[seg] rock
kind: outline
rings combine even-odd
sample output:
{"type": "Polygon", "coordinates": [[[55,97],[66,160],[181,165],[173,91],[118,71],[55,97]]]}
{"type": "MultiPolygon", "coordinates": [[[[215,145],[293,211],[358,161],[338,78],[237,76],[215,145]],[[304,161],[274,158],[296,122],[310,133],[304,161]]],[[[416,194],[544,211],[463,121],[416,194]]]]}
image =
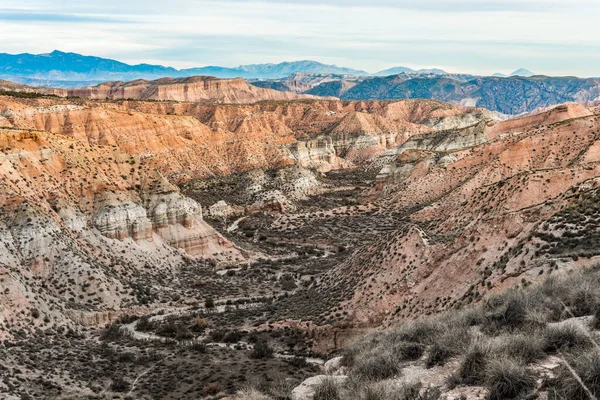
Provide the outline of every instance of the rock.
{"type": "Polygon", "coordinates": [[[219,218],[224,219],[230,217],[234,212],[233,208],[224,201],[220,200],[208,208],[208,215],[213,218],[219,218]]]}
{"type": "Polygon", "coordinates": [[[347,380],[348,376],[334,376],[320,375],[309,378],[304,381],[298,386],[292,390],[291,397],[292,400],[312,400],[314,397],[316,388],[326,379],[332,379],[336,384],[341,385],[347,380]]]}
{"type": "Polygon", "coordinates": [[[346,375],[346,369],[342,364],[343,357],[337,357],[327,361],[324,365],[324,369],[326,374],[329,375],[346,375]]]}
{"type": "Polygon", "coordinates": [[[75,96],[93,99],[125,99],[154,100],[166,101],[167,100],[196,102],[239,103],[253,103],[268,100],[318,99],[316,96],[292,93],[260,88],[249,84],[241,78],[231,79],[219,79],[211,77],[196,76],[185,78],[164,78],[152,81],[138,80],[127,82],[109,82],[94,86],[84,88],[68,89],[68,96],[75,96]]]}

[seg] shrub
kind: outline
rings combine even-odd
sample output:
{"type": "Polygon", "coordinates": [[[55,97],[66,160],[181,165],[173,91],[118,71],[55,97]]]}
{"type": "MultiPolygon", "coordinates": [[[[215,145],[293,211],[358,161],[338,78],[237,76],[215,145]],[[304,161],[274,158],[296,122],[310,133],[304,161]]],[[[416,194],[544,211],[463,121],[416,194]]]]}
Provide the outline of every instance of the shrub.
{"type": "Polygon", "coordinates": [[[207,349],[207,348],[206,344],[199,342],[195,342],[189,347],[193,350],[199,353],[206,353],[207,349]]]}
{"type": "Polygon", "coordinates": [[[572,285],[570,291],[567,291],[568,295],[564,302],[570,312],[569,314],[576,317],[591,315],[597,310],[600,305],[600,295],[598,282],[587,280],[582,278],[577,280],[576,284],[572,285]]]}
{"type": "Polygon", "coordinates": [[[296,368],[303,368],[308,366],[308,362],[307,362],[306,358],[302,357],[298,357],[296,356],[288,360],[288,363],[292,366],[296,368]]]}
{"type": "Polygon", "coordinates": [[[456,355],[452,348],[443,343],[434,343],[430,348],[427,354],[426,363],[427,368],[431,368],[437,365],[444,365],[448,359],[456,355]]]}
{"type": "Polygon", "coordinates": [[[518,359],[525,363],[529,363],[534,362],[544,357],[544,341],[540,335],[535,333],[529,335],[523,334],[503,335],[497,338],[496,339],[493,346],[493,351],[495,355],[518,359]]]}
{"type": "Polygon", "coordinates": [[[153,321],[152,322],[148,316],[142,316],[137,322],[135,326],[135,330],[142,332],[147,332],[152,331],[156,329],[156,325],[153,321]]]}
{"type": "MultiPolygon", "coordinates": [[[[420,382],[414,382],[412,383],[406,383],[402,385],[389,385],[382,386],[385,388],[384,392],[384,397],[381,397],[382,400],[438,400],[441,396],[441,391],[437,388],[429,388],[423,389],[420,382]]],[[[383,385],[379,382],[379,386],[383,385]]]]}
{"type": "Polygon", "coordinates": [[[222,384],[218,382],[212,382],[203,386],[202,391],[209,395],[215,395],[224,391],[224,388],[222,384]]]}
{"type": "Polygon", "coordinates": [[[594,315],[594,317],[591,324],[591,328],[595,330],[600,330],[600,307],[598,307],[595,312],[594,315]]]}
{"type": "Polygon", "coordinates": [[[270,400],[272,399],[268,396],[253,388],[250,388],[239,391],[234,398],[236,400],[270,400]]]}
{"type": "Polygon", "coordinates": [[[113,379],[111,384],[110,389],[115,392],[125,392],[129,390],[130,388],[130,384],[121,377],[117,377],[113,379]]]}
{"type": "Polygon", "coordinates": [[[478,385],[484,382],[486,366],[490,355],[489,343],[476,342],[470,347],[460,365],[457,378],[462,383],[470,385],[478,385]]]}
{"type": "Polygon", "coordinates": [[[588,399],[589,397],[585,388],[591,392],[594,397],[598,398],[600,395],[600,352],[596,350],[591,352],[579,352],[567,358],[567,361],[577,375],[577,379],[573,374],[565,365],[558,369],[556,378],[553,386],[549,392],[553,395],[549,398],[564,399],[588,399]],[[585,387],[581,386],[582,382],[585,387]]]}
{"type": "Polygon", "coordinates": [[[198,316],[193,319],[193,320],[191,324],[191,329],[195,332],[203,332],[209,325],[208,321],[205,318],[198,316]]]}
{"type": "Polygon", "coordinates": [[[363,387],[361,389],[358,396],[360,400],[385,400],[389,399],[388,387],[384,384],[380,383],[373,383],[375,384],[370,384],[363,387]]]}
{"type": "Polygon", "coordinates": [[[250,354],[250,357],[256,359],[263,359],[270,358],[272,357],[274,352],[272,348],[264,341],[260,341],[256,343],[255,343],[254,347],[250,354]]]}
{"type": "Polygon", "coordinates": [[[157,335],[169,338],[180,340],[188,340],[193,338],[193,336],[189,330],[184,326],[180,324],[172,322],[167,322],[167,323],[160,325],[156,331],[157,335]]]}
{"type": "Polygon", "coordinates": [[[390,350],[380,349],[376,349],[359,355],[355,358],[350,374],[356,378],[368,380],[381,380],[390,378],[396,375],[400,369],[399,363],[390,350]]]}
{"type": "Polygon", "coordinates": [[[421,321],[412,321],[402,326],[390,334],[392,339],[396,341],[414,342],[424,344],[434,344],[438,335],[445,329],[442,325],[432,320],[423,320],[421,321]]]}
{"type": "Polygon", "coordinates": [[[341,400],[340,391],[335,381],[330,378],[326,378],[315,388],[315,392],[313,400],[341,400]]]}
{"type": "Polygon", "coordinates": [[[405,360],[410,361],[419,359],[424,354],[425,346],[419,343],[411,342],[401,342],[393,345],[392,350],[394,356],[399,360],[405,360]]]}
{"type": "Polygon", "coordinates": [[[498,400],[522,398],[533,389],[535,382],[534,376],[530,370],[516,360],[504,358],[490,361],[486,369],[486,384],[489,390],[489,400],[498,400]]]}
{"type": "Polygon", "coordinates": [[[211,309],[215,308],[215,303],[213,299],[211,298],[209,298],[205,300],[205,308],[207,309],[211,309]]]}
{"type": "Polygon", "coordinates": [[[436,341],[428,350],[426,360],[426,367],[431,368],[437,365],[444,365],[449,358],[456,356],[464,352],[468,347],[472,339],[466,319],[462,321],[465,325],[461,325],[459,321],[448,321],[448,328],[436,341]]]}
{"type": "Polygon", "coordinates": [[[484,320],[481,328],[488,334],[496,334],[507,331],[512,331],[523,328],[527,320],[526,317],[528,312],[526,295],[521,292],[511,290],[501,295],[494,296],[487,300],[483,307],[484,313],[484,320]]]}
{"type": "Polygon", "coordinates": [[[243,337],[243,332],[236,330],[230,330],[232,331],[227,331],[223,336],[222,340],[226,343],[236,343],[240,341],[243,337]]]}
{"type": "Polygon", "coordinates": [[[543,336],[544,351],[548,353],[555,353],[559,351],[578,349],[587,347],[591,344],[589,338],[578,327],[571,324],[561,324],[561,325],[549,327],[544,331],[543,336]]]}
{"type": "Polygon", "coordinates": [[[114,342],[125,339],[127,340],[132,339],[132,335],[128,330],[117,324],[113,324],[104,330],[99,339],[102,341],[114,342]]]}

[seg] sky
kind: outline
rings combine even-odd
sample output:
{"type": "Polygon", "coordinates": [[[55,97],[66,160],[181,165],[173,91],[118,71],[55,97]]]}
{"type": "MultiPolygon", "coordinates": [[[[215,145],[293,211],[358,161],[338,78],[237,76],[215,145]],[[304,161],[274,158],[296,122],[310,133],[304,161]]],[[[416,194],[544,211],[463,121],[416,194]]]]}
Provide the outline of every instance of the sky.
{"type": "Polygon", "coordinates": [[[283,1],[279,0],[107,0],[91,2],[79,0],[1,0],[0,5],[0,53],[46,53],[58,50],[110,58],[129,63],[149,63],[183,68],[213,65],[232,67],[244,64],[271,63],[309,59],[373,72],[396,66],[416,68],[441,68],[450,72],[479,74],[508,73],[523,67],[540,74],[555,75],[600,76],[600,0],[332,0],[328,1],[302,0],[283,1]]]}

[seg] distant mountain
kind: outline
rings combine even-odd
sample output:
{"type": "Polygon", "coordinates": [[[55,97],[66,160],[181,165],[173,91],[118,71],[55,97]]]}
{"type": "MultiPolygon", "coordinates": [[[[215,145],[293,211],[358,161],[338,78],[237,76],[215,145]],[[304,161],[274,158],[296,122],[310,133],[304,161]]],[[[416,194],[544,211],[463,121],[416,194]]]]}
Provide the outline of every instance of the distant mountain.
{"type": "Polygon", "coordinates": [[[167,67],[145,64],[132,66],[118,61],[90,56],[85,56],[74,53],[66,53],[54,50],[52,53],[35,55],[31,54],[20,54],[16,55],[0,54],[0,78],[13,80],[74,81],[128,80],[136,79],[142,76],[160,77],[178,74],[176,69],[167,67]]]}
{"type": "Polygon", "coordinates": [[[378,72],[371,75],[376,76],[383,76],[381,77],[403,74],[426,74],[441,75],[448,74],[447,72],[441,69],[434,68],[432,69],[423,69],[415,70],[410,68],[399,66],[400,67],[395,67],[378,72]]]}
{"type": "MultiPolygon", "coordinates": [[[[443,75],[435,77],[419,77],[412,79],[405,75],[370,78],[359,83],[343,94],[340,98],[348,100],[392,100],[420,98],[438,100],[456,104],[462,104],[486,108],[490,110],[513,115],[528,112],[538,108],[566,102],[587,101],[593,101],[599,99],[600,87],[600,79],[584,79],[572,77],[548,77],[542,76],[524,77],[520,76],[504,78],[494,77],[474,77],[466,81],[457,80],[452,77],[443,75]]],[[[311,93],[318,93],[318,87],[311,90],[311,93]]]]}
{"type": "Polygon", "coordinates": [[[324,64],[313,61],[284,62],[279,64],[266,64],[244,65],[234,68],[211,66],[178,70],[174,68],[157,65],[142,64],[132,65],[109,59],[62,52],[57,50],[47,54],[19,54],[15,55],[7,54],[0,54],[0,79],[6,79],[21,83],[43,83],[47,86],[58,86],[71,87],[80,82],[87,84],[91,82],[116,81],[129,81],[137,79],[154,79],[166,77],[214,76],[220,78],[271,79],[282,78],[297,72],[333,74],[368,75],[367,72],[353,69],[324,64]]]}
{"type": "Polygon", "coordinates": [[[318,62],[305,60],[307,61],[288,62],[284,62],[277,64],[266,64],[244,65],[240,66],[239,70],[248,75],[255,78],[262,78],[271,79],[282,78],[298,72],[324,74],[361,75],[369,75],[369,72],[354,69],[323,64],[318,62]]]}
{"type": "Polygon", "coordinates": [[[374,74],[376,76],[387,76],[396,75],[404,73],[409,73],[416,72],[416,71],[410,68],[399,66],[400,67],[395,67],[388,69],[380,71],[374,74]]]}
{"type": "Polygon", "coordinates": [[[530,77],[535,75],[534,73],[526,69],[522,68],[519,69],[510,74],[510,76],[517,76],[526,77],[530,77]]]}
{"type": "Polygon", "coordinates": [[[494,77],[498,77],[503,78],[508,77],[508,75],[501,73],[495,73],[491,76],[494,77]]]}

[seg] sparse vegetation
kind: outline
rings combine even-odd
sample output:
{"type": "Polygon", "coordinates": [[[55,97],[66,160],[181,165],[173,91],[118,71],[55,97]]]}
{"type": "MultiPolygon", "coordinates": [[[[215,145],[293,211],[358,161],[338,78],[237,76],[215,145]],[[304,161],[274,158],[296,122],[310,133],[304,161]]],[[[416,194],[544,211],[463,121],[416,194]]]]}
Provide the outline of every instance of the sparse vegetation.
{"type": "MultiPolygon", "coordinates": [[[[596,394],[600,387],[597,383],[600,360],[594,348],[597,339],[576,318],[584,316],[591,319],[589,328],[595,329],[596,314],[594,290],[600,292],[600,268],[596,266],[580,272],[573,272],[561,278],[554,276],[537,285],[512,290],[491,297],[480,305],[468,309],[448,312],[441,316],[405,323],[387,332],[371,335],[358,341],[347,349],[342,363],[349,368],[352,385],[367,385],[403,374],[402,370],[409,364],[420,363],[421,355],[425,355],[423,366],[429,368],[444,365],[451,359],[457,360],[458,364],[448,382],[451,387],[462,385],[487,387],[490,400],[524,398],[535,391],[537,376],[531,365],[552,355],[557,355],[565,360],[561,367],[560,378],[548,381],[545,390],[557,399],[584,399],[587,395],[573,372],[596,394]],[[566,367],[567,361],[573,370],[566,367]]],[[[363,398],[382,398],[382,387],[371,386],[363,392],[363,398]]]]}

